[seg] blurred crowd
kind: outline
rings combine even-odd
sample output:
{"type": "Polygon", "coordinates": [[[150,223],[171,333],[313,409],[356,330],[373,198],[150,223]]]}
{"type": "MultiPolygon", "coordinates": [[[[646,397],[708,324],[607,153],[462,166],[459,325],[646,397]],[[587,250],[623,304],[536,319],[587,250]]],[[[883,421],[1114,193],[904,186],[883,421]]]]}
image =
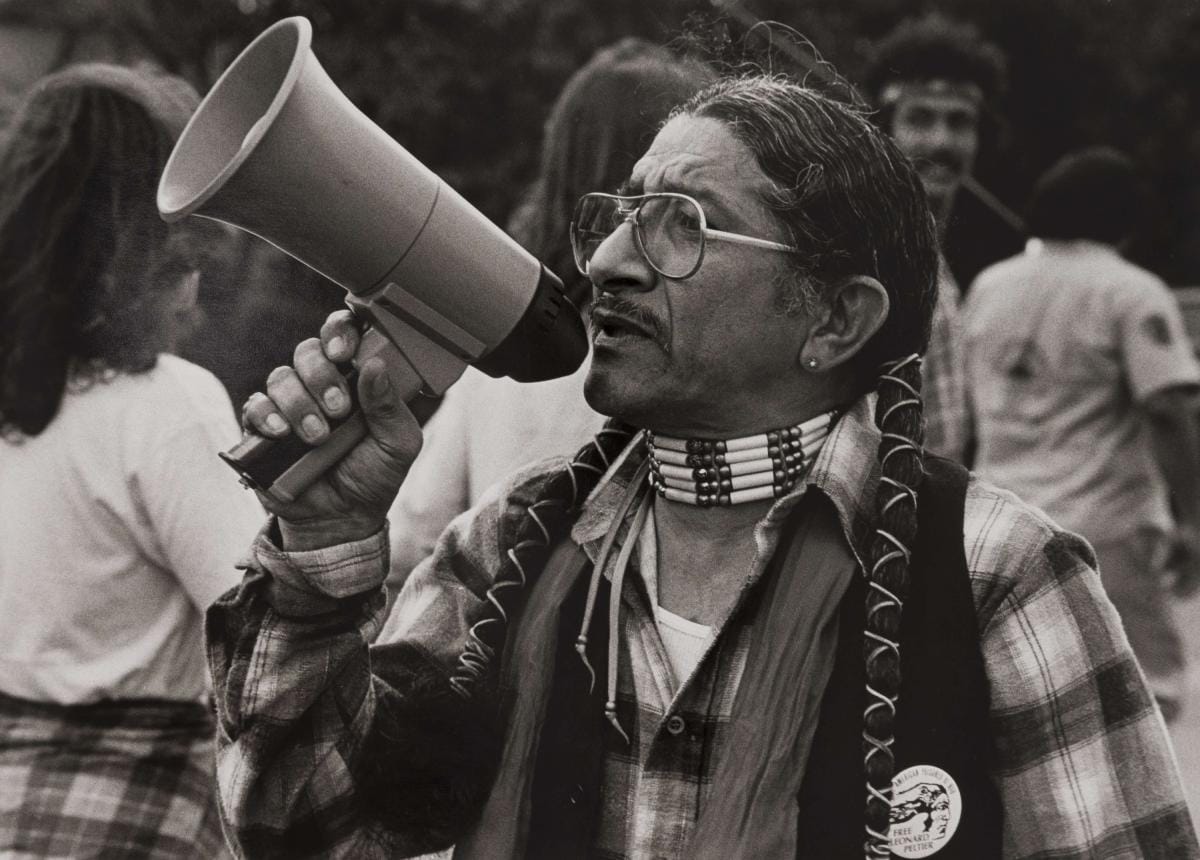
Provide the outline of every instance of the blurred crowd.
{"type": "MultiPolygon", "coordinates": [[[[236,410],[249,391],[228,392],[202,363],[207,345],[188,344],[206,271],[283,280],[296,270],[220,226],[190,221],[168,226],[155,212],[155,188],[173,144],[200,99],[184,80],[147,69],[93,63],[73,65],[39,81],[7,119],[0,159],[0,857],[218,857],[224,852],[213,777],[214,718],[203,642],[204,608],[242,579],[237,562],[265,521],[262,507],[215,455],[240,439],[236,410]]],[[[1171,604],[1200,587],[1200,439],[1196,425],[1200,367],[1172,292],[1158,277],[1123,257],[1151,205],[1136,161],[1104,142],[1066,154],[1041,177],[1023,213],[1009,212],[971,178],[979,150],[996,144],[1006,82],[1006,58],[972,27],[936,15],[905,21],[880,43],[858,96],[917,169],[942,241],[965,198],[1024,228],[1025,248],[962,281],[942,255],[930,343],[923,367],[925,446],[1038,507],[1091,544],[1102,579],[1165,720],[1179,719],[1185,695],[1185,659],[1171,604]]],[[[579,311],[586,311],[592,286],[576,268],[567,232],[581,194],[616,190],[674,107],[715,79],[722,70],[640,39],[627,38],[598,50],[547,108],[537,179],[512,206],[506,229],[558,275],[579,311]]],[[[476,504],[495,482],[539,457],[569,455],[598,432],[605,420],[582,399],[586,364],[575,375],[527,386],[470,370],[430,412],[424,446],[391,511],[391,593],[398,590],[450,521],[476,504]]],[[[270,339],[271,331],[252,332],[249,317],[275,310],[239,308],[245,316],[217,321],[230,340],[270,339]]],[[[205,309],[211,317],[236,307],[228,296],[205,309]]]]}

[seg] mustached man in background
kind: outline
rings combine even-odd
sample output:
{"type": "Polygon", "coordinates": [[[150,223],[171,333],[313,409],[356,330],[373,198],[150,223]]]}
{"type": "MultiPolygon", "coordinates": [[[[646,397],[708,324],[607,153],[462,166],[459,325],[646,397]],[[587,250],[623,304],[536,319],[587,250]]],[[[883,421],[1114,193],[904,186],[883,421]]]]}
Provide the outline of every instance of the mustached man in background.
{"type": "MultiPolygon", "coordinates": [[[[937,224],[939,247],[944,250],[948,223],[963,182],[975,165],[988,111],[993,110],[1006,84],[1004,59],[996,47],[983,41],[975,29],[935,14],[901,22],[879,45],[867,78],[868,90],[879,112],[875,119],[916,167],[937,224]]],[[[938,292],[929,347],[923,367],[927,449],[965,464],[970,444],[959,336],[959,310],[961,291],[943,254],[939,255],[938,292]]]]}

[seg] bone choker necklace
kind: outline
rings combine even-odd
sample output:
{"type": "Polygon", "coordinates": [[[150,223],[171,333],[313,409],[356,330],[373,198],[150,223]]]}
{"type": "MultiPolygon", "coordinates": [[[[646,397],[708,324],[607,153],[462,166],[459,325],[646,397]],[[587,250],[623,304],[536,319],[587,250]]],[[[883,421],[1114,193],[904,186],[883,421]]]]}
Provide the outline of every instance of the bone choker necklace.
{"type": "Polygon", "coordinates": [[[791,490],[809,470],[837,415],[832,410],[795,426],[730,440],[682,439],[646,432],[650,468],[649,481],[655,491],[666,499],[705,507],[726,506],[782,496],[791,490]]]}

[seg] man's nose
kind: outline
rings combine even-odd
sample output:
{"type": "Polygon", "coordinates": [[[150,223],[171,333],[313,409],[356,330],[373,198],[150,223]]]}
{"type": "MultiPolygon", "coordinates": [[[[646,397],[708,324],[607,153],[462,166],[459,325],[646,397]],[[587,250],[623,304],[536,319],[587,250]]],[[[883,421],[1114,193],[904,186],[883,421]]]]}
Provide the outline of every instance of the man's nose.
{"type": "Polygon", "coordinates": [[[945,120],[939,120],[933,124],[930,133],[930,139],[931,147],[936,150],[951,149],[958,149],[961,145],[961,135],[945,120]]]}
{"type": "Polygon", "coordinates": [[[647,291],[654,287],[656,275],[636,246],[633,223],[626,221],[614,230],[593,253],[588,266],[589,277],[596,290],[612,292],[623,290],[647,291]]]}

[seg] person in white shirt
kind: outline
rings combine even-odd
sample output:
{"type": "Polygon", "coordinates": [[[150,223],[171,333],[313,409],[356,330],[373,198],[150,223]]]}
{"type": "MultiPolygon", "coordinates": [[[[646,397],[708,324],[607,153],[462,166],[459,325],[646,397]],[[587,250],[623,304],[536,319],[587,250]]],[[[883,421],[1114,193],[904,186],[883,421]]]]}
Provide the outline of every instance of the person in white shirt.
{"type": "Polygon", "coordinates": [[[202,635],[202,610],[241,577],[235,566],[243,546],[261,527],[264,512],[214,455],[240,436],[229,397],[214,375],[171,354],[193,317],[199,281],[197,228],[168,227],[156,216],[154,188],[175,139],[198,99],[181,79],[94,63],[48,76],[29,93],[0,164],[0,384],[0,856],[220,857],[225,853],[214,797],[212,721],[202,635]]]}
{"type": "Polygon", "coordinates": [[[1159,278],[1122,258],[1120,251],[1138,222],[1138,190],[1133,163],[1112,149],[1094,148],[1066,156],[1046,173],[1035,188],[1029,223],[1035,237],[1025,252],[985,270],[972,287],[966,304],[963,337],[969,393],[978,445],[977,472],[1041,508],[1064,527],[1080,533],[1094,546],[1104,587],[1120,613],[1133,649],[1166,716],[1176,714],[1182,694],[1184,656],[1163,585],[1173,570],[1180,590],[1195,588],[1200,567],[1200,455],[1195,418],[1200,373],[1175,300],[1159,278]]]}

